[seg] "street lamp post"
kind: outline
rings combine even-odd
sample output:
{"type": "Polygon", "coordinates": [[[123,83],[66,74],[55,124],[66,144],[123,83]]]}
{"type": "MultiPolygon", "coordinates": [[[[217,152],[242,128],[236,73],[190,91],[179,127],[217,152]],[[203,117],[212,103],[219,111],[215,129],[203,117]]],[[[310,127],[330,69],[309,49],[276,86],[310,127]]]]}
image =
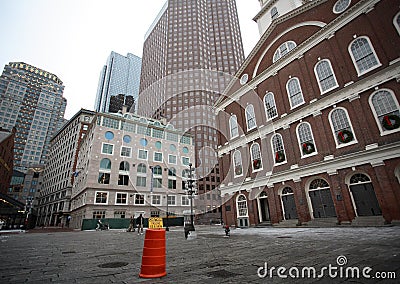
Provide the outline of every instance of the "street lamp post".
{"type": "Polygon", "coordinates": [[[169,231],[169,213],[168,209],[169,211],[168,202],[169,202],[168,199],[168,189],[167,187],[166,196],[167,200],[165,201],[167,202],[166,207],[166,231],[169,231]]]}
{"type": "Polygon", "coordinates": [[[187,191],[188,197],[190,200],[190,224],[185,224],[185,238],[187,239],[188,236],[191,231],[195,231],[194,225],[193,214],[193,194],[195,193],[194,184],[195,181],[194,181],[192,173],[192,165],[193,164],[189,163],[189,176],[187,182],[187,186],[188,190],[187,191]]]}

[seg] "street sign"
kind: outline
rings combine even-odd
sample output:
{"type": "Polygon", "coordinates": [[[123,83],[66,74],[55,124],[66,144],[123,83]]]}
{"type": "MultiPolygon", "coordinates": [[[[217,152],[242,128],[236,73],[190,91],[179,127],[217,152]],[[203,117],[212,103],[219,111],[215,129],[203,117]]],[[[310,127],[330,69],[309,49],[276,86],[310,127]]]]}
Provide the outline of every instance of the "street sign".
{"type": "Polygon", "coordinates": [[[150,217],[148,221],[149,221],[149,229],[159,229],[163,228],[163,222],[162,218],[156,217],[150,217]]]}

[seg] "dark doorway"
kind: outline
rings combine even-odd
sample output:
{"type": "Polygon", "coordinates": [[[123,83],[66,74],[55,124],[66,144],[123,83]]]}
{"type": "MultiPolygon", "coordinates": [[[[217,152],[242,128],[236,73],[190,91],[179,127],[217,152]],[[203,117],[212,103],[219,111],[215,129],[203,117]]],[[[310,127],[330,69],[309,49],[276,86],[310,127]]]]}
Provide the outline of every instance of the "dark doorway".
{"type": "Polygon", "coordinates": [[[270,215],[269,210],[268,199],[266,198],[260,198],[259,201],[260,201],[260,205],[262,222],[266,221],[270,221],[270,215]]]}
{"type": "Polygon", "coordinates": [[[311,201],[313,209],[313,217],[316,218],[323,218],[336,217],[336,213],[334,204],[331,195],[329,187],[328,189],[324,189],[309,191],[309,194],[311,201]]]}
{"type": "Polygon", "coordinates": [[[371,183],[362,184],[352,185],[351,184],[350,189],[352,193],[356,208],[358,216],[373,216],[382,215],[382,213],[373,187],[371,183]]]}
{"type": "Polygon", "coordinates": [[[285,220],[293,219],[297,219],[298,217],[295,204],[294,195],[292,194],[288,194],[290,195],[283,195],[282,197],[282,201],[283,205],[284,213],[285,220]]]}

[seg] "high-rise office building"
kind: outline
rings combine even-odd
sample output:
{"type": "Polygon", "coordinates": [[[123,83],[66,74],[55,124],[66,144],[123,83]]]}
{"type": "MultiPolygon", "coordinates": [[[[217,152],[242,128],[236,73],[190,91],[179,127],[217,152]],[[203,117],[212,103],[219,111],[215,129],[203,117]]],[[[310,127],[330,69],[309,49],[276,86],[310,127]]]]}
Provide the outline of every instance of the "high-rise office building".
{"type": "Polygon", "coordinates": [[[244,59],[244,55],[235,0],[202,0],[198,1],[184,0],[169,0],[165,4],[147,32],[143,48],[142,69],[138,107],[138,114],[156,118],[164,118],[179,129],[191,132],[196,142],[196,173],[199,178],[197,186],[199,195],[196,204],[200,212],[206,212],[215,211],[221,202],[218,192],[212,191],[218,187],[220,170],[216,162],[217,133],[215,117],[211,107],[221,94],[244,59]]]}
{"type": "Polygon", "coordinates": [[[16,128],[14,152],[14,168],[24,171],[29,167],[35,165],[45,164],[47,160],[51,137],[60,129],[64,121],[63,117],[67,102],[63,95],[64,88],[63,83],[56,75],[28,64],[21,62],[12,62],[6,65],[0,78],[0,127],[11,130],[14,126],[16,128]]]}
{"type": "Polygon", "coordinates": [[[102,69],[100,75],[98,87],[95,104],[95,110],[99,112],[114,112],[122,111],[122,106],[127,105],[130,112],[136,112],[137,100],[139,91],[141,64],[141,59],[135,55],[128,53],[127,56],[124,56],[112,51],[107,60],[107,64],[102,69]]]}

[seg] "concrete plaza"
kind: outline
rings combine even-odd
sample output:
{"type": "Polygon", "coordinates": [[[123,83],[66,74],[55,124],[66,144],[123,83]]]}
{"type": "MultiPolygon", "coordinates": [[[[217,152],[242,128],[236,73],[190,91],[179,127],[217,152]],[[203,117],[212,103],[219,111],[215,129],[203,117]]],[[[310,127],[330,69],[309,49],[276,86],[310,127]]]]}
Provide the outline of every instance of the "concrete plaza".
{"type": "Polygon", "coordinates": [[[139,278],[141,267],[144,236],[120,230],[98,231],[36,231],[37,233],[0,234],[0,283],[166,283],[345,283],[400,283],[400,226],[380,227],[291,228],[265,228],[231,229],[231,237],[224,237],[224,232],[221,226],[196,226],[197,238],[185,240],[183,228],[172,228],[166,235],[166,251],[167,277],[152,279],[139,278]],[[382,279],[376,277],[384,277],[392,279],[382,279]]]}

